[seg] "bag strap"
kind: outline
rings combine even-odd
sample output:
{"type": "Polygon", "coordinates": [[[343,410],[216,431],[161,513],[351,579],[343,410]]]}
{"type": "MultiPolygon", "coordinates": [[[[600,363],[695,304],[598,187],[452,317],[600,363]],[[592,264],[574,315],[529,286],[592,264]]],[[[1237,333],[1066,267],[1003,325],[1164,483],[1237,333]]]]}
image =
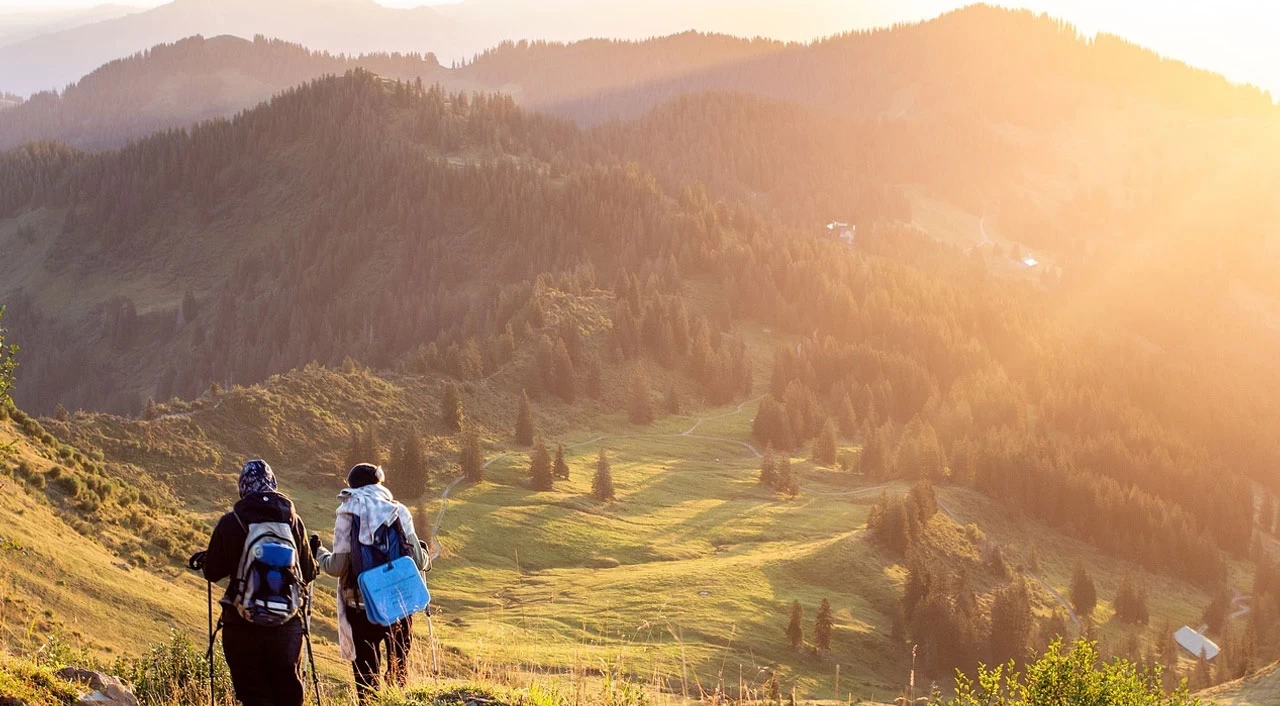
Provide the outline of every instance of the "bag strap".
{"type": "Polygon", "coordinates": [[[239,516],[237,511],[233,509],[231,513],[244,532],[246,533],[246,540],[247,538],[248,530],[247,526],[239,516]]]}

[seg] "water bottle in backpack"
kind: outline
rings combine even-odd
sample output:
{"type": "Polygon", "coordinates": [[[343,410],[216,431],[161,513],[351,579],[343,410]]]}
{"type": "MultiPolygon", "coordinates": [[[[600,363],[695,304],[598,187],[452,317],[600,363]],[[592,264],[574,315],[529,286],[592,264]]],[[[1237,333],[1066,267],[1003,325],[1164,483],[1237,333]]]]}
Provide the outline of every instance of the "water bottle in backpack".
{"type": "Polygon", "coordinates": [[[290,524],[275,522],[263,522],[248,525],[246,538],[237,572],[234,577],[235,585],[232,602],[239,615],[249,623],[269,627],[283,625],[301,613],[302,589],[301,573],[298,563],[298,553],[290,524]]]}

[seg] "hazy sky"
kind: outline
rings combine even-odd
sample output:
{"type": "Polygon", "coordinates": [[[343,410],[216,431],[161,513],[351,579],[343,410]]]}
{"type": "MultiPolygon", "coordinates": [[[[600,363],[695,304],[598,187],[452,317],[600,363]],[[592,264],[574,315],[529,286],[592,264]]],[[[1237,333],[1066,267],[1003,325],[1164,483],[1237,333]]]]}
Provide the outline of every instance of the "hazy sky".
{"type": "MultiPolygon", "coordinates": [[[[1280,0],[994,0],[999,4],[1028,8],[1068,19],[1086,32],[1109,31],[1192,64],[1224,73],[1234,80],[1256,83],[1280,96],[1280,42],[1276,36],[1280,28],[1280,0]]],[[[819,0],[824,6],[830,4],[838,17],[846,18],[842,26],[830,27],[830,33],[893,21],[926,18],[970,2],[966,0],[819,0]]],[[[105,2],[139,6],[157,6],[168,0],[0,0],[0,11],[18,8],[42,8],[85,7],[105,2]]],[[[448,0],[378,0],[383,5],[401,7],[429,4],[442,4],[448,0]]],[[[639,0],[594,0],[598,2],[634,7],[639,0]]],[[[780,11],[785,13],[789,0],[777,0],[780,11]]],[[[544,0],[527,0],[531,4],[544,4],[544,0]]],[[[692,6],[700,0],[688,0],[692,6]]]]}

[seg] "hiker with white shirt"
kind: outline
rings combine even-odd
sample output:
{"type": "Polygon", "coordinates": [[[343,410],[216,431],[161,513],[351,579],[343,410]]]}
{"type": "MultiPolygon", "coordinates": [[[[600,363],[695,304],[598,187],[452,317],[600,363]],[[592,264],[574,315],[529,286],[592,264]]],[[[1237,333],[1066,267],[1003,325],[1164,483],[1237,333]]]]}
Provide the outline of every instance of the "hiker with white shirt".
{"type": "Polygon", "coordinates": [[[407,659],[412,643],[412,613],[426,609],[429,598],[421,573],[430,569],[430,557],[416,534],[410,510],[396,500],[384,484],[385,472],[381,467],[362,463],[351,468],[347,477],[348,488],[340,491],[332,551],[321,546],[319,535],[310,535],[310,546],[322,571],[339,579],[337,609],[341,657],[352,662],[359,700],[365,704],[379,688],[383,645],[386,650],[386,673],[388,682],[403,687],[407,680],[407,659]]]}

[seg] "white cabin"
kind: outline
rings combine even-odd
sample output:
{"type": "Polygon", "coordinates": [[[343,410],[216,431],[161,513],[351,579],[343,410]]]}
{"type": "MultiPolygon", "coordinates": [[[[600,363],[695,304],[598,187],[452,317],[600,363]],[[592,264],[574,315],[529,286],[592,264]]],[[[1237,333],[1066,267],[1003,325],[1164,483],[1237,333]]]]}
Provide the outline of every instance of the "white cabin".
{"type": "Polygon", "coordinates": [[[1183,626],[1174,633],[1174,638],[1177,643],[1197,658],[1203,654],[1207,660],[1213,660],[1220,652],[1220,648],[1201,633],[1194,630],[1188,626],[1183,626]]]}

